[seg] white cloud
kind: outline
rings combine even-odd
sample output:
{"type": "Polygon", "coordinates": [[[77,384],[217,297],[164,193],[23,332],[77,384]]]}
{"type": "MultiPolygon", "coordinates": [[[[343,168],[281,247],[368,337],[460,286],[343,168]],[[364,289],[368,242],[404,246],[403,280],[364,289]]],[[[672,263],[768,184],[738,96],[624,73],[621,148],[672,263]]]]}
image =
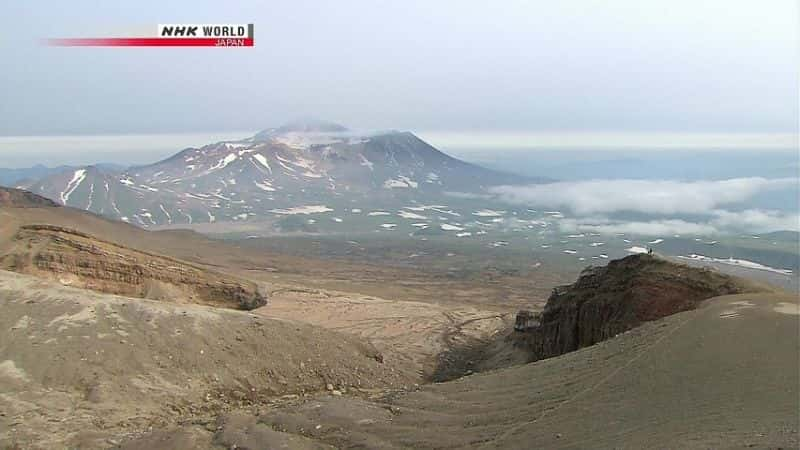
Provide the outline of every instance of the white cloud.
{"type": "Polygon", "coordinates": [[[474,193],[465,192],[451,191],[445,191],[444,194],[455,198],[468,199],[487,199],[491,198],[491,195],[474,193]]]}
{"type": "Polygon", "coordinates": [[[669,180],[596,180],[573,182],[562,182],[521,186],[498,186],[490,188],[491,192],[508,202],[533,206],[568,208],[576,214],[583,215],[629,211],[653,214],[705,214],[724,205],[739,203],[765,191],[789,188],[797,185],[797,180],[791,178],[773,179],[755,177],[712,181],[685,182],[669,180]]]}
{"type": "Polygon", "coordinates": [[[662,220],[642,222],[618,222],[594,219],[590,221],[584,220],[565,219],[559,222],[559,227],[564,232],[591,232],[607,234],[621,233],[646,236],[664,236],[677,234],[694,235],[712,235],[719,231],[715,226],[707,223],[697,223],[680,220],[662,220]]]}
{"type": "Polygon", "coordinates": [[[728,232],[737,232],[760,233],[783,230],[789,230],[800,231],[800,215],[767,210],[749,210],[739,211],[713,210],[708,220],[701,222],[694,222],[678,219],[655,220],[649,221],[626,221],[614,220],[604,217],[564,218],[557,223],[560,231],[569,233],[582,232],[592,232],[606,234],[622,233],[634,235],[649,236],[664,236],[676,234],[705,236],[728,232]]]}
{"type": "Polygon", "coordinates": [[[724,229],[749,232],[768,232],[782,230],[789,230],[800,231],[800,215],[796,214],[787,214],[776,211],[754,210],[747,210],[734,212],[723,210],[716,210],[712,213],[716,216],[711,222],[714,226],[724,229]]]}

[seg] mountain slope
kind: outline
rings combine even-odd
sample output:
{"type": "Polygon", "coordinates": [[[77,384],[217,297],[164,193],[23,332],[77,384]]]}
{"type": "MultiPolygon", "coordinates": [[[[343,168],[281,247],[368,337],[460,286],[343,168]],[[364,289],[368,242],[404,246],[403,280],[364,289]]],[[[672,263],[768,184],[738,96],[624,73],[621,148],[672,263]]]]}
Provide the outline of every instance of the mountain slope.
{"type": "Polygon", "coordinates": [[[310,398],[303,402],[260,411],[242,410],[225,414],[216,421],[218,428],[211,431],[197,424],[156,430],[121,446],[126,449],[158,448],[155,438],[169,436],[195,436],[195,448],[269,447],[270,431],[275,430],[336,448],[696,448],[797,448],[800,413],[798,359],[798,298],[791,295],[758,293],[723,296],[707,300],[702,307],[653,321],[597,345],[535,363],[468,376],[458,380],[395,392],[377,399],[323,395],[310,398]]]}
{"type": "Polygon", "coordinates": [[[137,241],[158,240],[155,234],[118,222],[113,222],[70,208],[57,208],[57,204],[30,192],[9,188],[0,188],[0,269],[35,275],[41,278],[56,280],[62,284],[115,294],[177,302],[205,304],[215,306],[250,310],[266,304],[266,298],[257,284],[236,276],[223,274],[205,267],[165,255],[156,243],[158,253],[126,244],[131,241],[124,236],[134,234],[148,234],[137,241]],[[78,222],[72,222],[69,216],[82,216],[78,222]],[[29,215],[39,215],[40,219],[32,219],[29,215]],[[102,227],[91,226],[92,221],[102,227]]]}
{"type": "Polygon", "coordinates": [[[8,188],[0,186],[0,207],[12,207],[16,208],[31,207],[55,207],[59,205],[53,201],[27,191],[13,188],[8,188]]]}
{"type": "Polygon", "coordinates": [[[263,306],[267,300],[255,283],[217,273],[173,258],[140,251],[107,241],[102,241],[91,235],[67,228],[50,225],[25,225],[18,230],[8,252],[0,253],[0,269],[36,275],[42,278],[57,280],[62,284],[115,294],[177,302],[186,302],[248,310],[263,306]]]}
{"type": "Polygon", "coordinates": [[[274,214],[275,210],[346,202],[367,197],[385,202],[413,199],[424,201],[439,198],[449,191],[480,192],[490,185],[530,181],[521,177],[488,170],[450,157],[408,132],[389,132],[360,135],[338,125],[325,122],[294,122],[278,128],[263,131],[248,139],[210,144],[199,148],[188,148],[162,161],[121,172],[106,171],[93,166],[69,170],[26,185],[27,189],[64,204],[143,226],[222,221],[238,221],[274,214]]]}
{"type": "Polygon", "coordinates": [[[0,185],[11,186],[28,181],[35,180],[59,173],[69,170],[72,167],[66,166],[61,166],[50,168],[40,164],[31,167],[23,168],[0,168],[0,185]]]}
{"type": "MultiPolygon", "coordinates": [[[[291,321],[270,319],[230,309],[129,298],[81,290],[28,276],[0,270],[0,431],[0,448],[48,449],[53,448],[99,449],[112,447],[124,437],[176,422],[212,421],[216,413],[238,407],[263,407],[324,389],[332,382],[340,389],[372,389],[408,384],[412,378],[392,361],[381,362],[381,355],[373,346],[355,337],[291,321]]],[[[160,445],[153,448],[195,448],[191,446],[160,445]]]]}
{"type": "MultiPolygon", "coordinates": [[[[59,204],[89,211],[109,217],[143,226],[157,224],[150,211],[160,211],[160,202],[155,190],[151,190],[146,186],[138,185],[128,176],[123,173],[103,170],[95,166],[88,166],[59,173],[25,186],[30,191],[53,200],[59,204]]],[[[174,209],[180,212],[180,203],[174,209]]]]}

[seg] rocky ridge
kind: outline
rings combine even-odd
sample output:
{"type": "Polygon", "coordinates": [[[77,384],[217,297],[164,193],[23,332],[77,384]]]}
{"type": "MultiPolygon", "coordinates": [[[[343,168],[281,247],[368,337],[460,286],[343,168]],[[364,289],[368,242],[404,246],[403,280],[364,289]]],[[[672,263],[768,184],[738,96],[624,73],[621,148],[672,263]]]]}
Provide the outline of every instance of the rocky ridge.
{"type": "Polygon", "coordinates": [[[612,261],[607,266],[586,268],[574,284],[555,287],[542,312],[536,317],[518,317],[517,346],[521,343],[530,350],[532,361],[553,357],[601,342],[647,322],[696,308],[704,299],[720,296],[757,290],[744,281],[707,269],[699,269],[671,262],[654,255],[639,254],[612,261]]]}
{"type": "Polygon", "coordinates": [[[196,303],[237,309],[250,310],[266,304],[266,297],[255,283],[219,273],[168,257],[133,249],[98,239],[88,234],[60,226],[36,224],[21,226],[13,239],[12,248],[0,257],[0,268],[56,280],[62,284],[113,294],[178,302],[196,303]]]}
{"type": "Polygon", "coordinates": [[[17,208],[22,207],[55,207],[59,205],[53,201],[25,190],[0,186],[0,207],[13,207],[17,208]]]}

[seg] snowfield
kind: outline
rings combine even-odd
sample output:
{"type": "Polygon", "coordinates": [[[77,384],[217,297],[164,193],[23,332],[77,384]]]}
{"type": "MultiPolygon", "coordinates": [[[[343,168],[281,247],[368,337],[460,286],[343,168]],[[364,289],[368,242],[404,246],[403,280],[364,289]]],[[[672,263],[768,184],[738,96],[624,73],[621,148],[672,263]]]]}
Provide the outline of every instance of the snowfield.
{"type": "Polygon", "coordinates": [[[285,215],[307,214],[311,214],[329,212],[334,211],[334,210],[323,205],[310,205],[304,206],[284,209],[273,209],[268,211],[278,214],[285,215]]]}
{"type": "Polygon", "coordinates": [[[445,231],[464,231],[464,228],[449,224],[445,223],[440,226],[441,229],[445,231]]]}
{"type": "Polygon", "coordinates": [[[691,254],[688,256],[678,256],[678,258],[701,261],[713,262],[718,263],[742,267],[757,270],[761,270],[787,275],[791,275],[794,271],[787,269],[780,269],[771,267],[747,260],[730,258],[727,259],[715,258],[697,254],[691,254]]]}
{"type": "Polygon", "coordinates": [[[506,212],[507,211],[498,211],[487,209],[481,209],[483,210],[476,211],[472,213],[473,215],[481,217],[499,217],[503,216],[506,212]]]}
{"type": "Polygon", "coordinates": [[[397,188],[418,188],[418,183],[405,176],[400,176],[396,179],[391,179],[387,180],[383,183],[383,187],[388,189],[397,188]]]}
{"type": "Polygon", "coordinates": [[[86,169],[80,169],[75,171],[72,178],[68,183],[64,191],[61,192],[60,197],[62,204],[66,204],[67,201],[72,193],[83,181],[86,177],[86,169]]]}
{"type": "Polygon", "coordinates": [[[406,211],[399,211],[397,215],[403,218],[408,219],[420,220],[424,220],[429,219],[425,216],[424,216],[414,213],[406,211]]]}
{"type": "Polygon", "coordinates": [[[267,191],[272,192],[276,190],[272,187],[270,182],[266,181],[262,183],[255,182],[255,185],[261,189],[265,191],[267,191]]]}
{"type": "Polygon", "coordinates": [[[220,160],[216,165],[211,167],[207,172],[209,172],[225,168],[225,167],[238,158],[237,154],[233,153],[230,153],[220,160]]]}
{"type": "Polygon", "coordinates": [[[263,155],[259,154],[254,154],[253,157],[256,161],[268,170],[271,175],[272,173],[272,169],[268,162],[268,161],[263,155]]]}

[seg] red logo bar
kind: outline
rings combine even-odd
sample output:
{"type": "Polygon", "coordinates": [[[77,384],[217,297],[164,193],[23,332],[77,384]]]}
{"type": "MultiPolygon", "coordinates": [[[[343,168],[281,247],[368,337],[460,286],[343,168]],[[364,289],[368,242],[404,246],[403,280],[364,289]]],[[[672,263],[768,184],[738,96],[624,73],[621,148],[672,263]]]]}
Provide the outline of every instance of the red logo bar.
{"type": "Polygon", "coordinates": [[[157,37],[153,38],[73,38],[51,39],[46,40],[47,45],[53,46],[72,47],[254,47],[254,40],[252,37],[242,38],[231,37],[211,38],[164,38],[157,37]]]}

